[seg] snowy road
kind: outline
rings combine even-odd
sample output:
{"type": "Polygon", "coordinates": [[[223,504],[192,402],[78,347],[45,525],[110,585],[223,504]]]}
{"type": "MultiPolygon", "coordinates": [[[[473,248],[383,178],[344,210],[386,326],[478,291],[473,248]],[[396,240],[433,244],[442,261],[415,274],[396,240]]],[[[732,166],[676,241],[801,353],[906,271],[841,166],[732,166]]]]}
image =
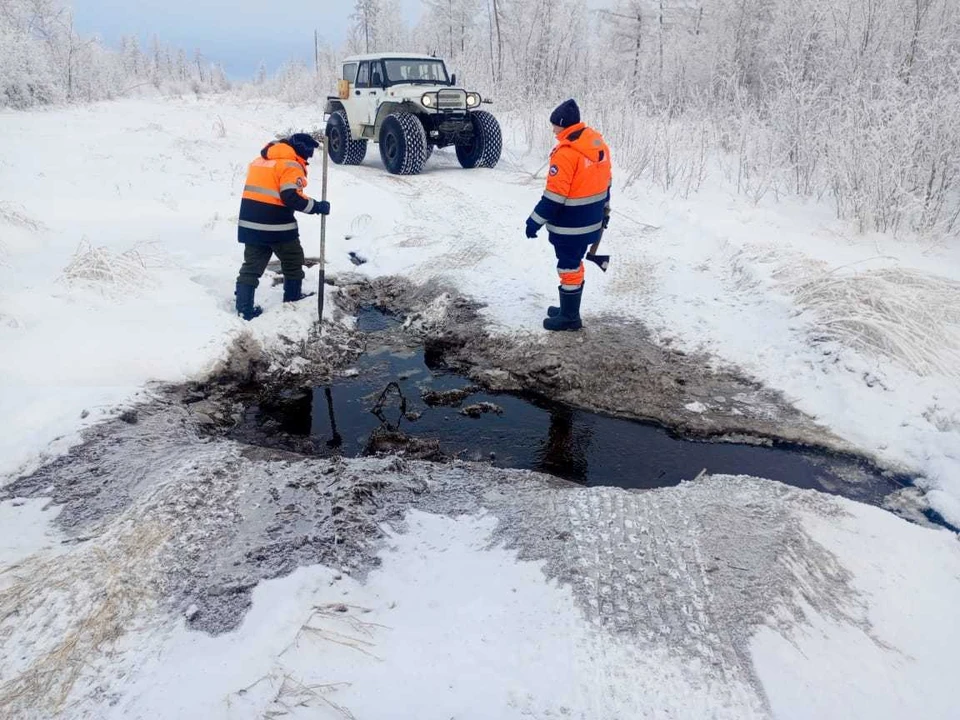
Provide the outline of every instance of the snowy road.
{"type": "MultiPolygon", "coordinates": [[[[40,454],[75,440],[78,424],[90,424],[115,404],[130,398],[147,379],[176,380],[203,375],[245,330],[269,347],[280,316],[279,296],[262,288],[258,295],[269,315],[257,327],[244,327],[229,314],[239,250],[233,241],[242,174],[251,154],[279,129],[321,127],[320,109],[212,100],[124,101],[54,112],[0,114],[5,139],[0,178],[6,191],[0,208],[0,409],[11,430],[0,438],[0,472],[35,465],[40,454]]],[[[812,280],[842,277],[857,283],[857,272],[913,272],[912,295],[889,302],[934,302],[923,298],[923,283],[960,283],[960,249],[916,244],[886,236],[861,236],[831,218],[828,207],[770,198],[757,202],[729,193],[720,166],[710,168],[702,190],[688,197],[641,182],[629,188],[614,187],[615,215],[603,247],[614,257],[609,273],[589,267],[583,308],[589,326],[616,329],[624,318],[641,322],[653,338],[685,352],[705,351],[715,363],[738,367],[868,456],[918,476],[938,512],[960,525],[960,384],[956,376],[928,370],[921,375],[883,356],[823,339],[815,296],[796,293],[812,280]]],[[[449,152],[437,152],[422,176],[400,179],[383,172],[375,146],[361,168],[332,167],[329,272],[353,271],[347,252],[352,249],[370,260],[362,269],[371,276],[400,274],[416,281],[448,279],[460,292],[488,304],[482,312],[493,330],[523,343],[546,341],[539,326],[544,306],[556,299],[553,253],[545,238],[530,242],[522,234],[524,219],[541,193],[541,180],[531,176],[544,163],[541,151],[529,154],[521,137],[507,133],[505,156],[497,170],[463,172],[449,152]]],[[[931,341],[949,358],[958,337],[931,314],[931,341]]],[[[317,221],[303,219],[307,254],[318,251],[317,221]]],[[[947,323],[957,292],[937,301],[940,319],[947,323]]]]}
{"type": "MultiPolygon", "coordinates": [[[[919,527],[880,510],[755,479],[718,477],[647,493],[563,487],[525,473],[383,461],[326,461],[254,456],[236,444],[200,438],[190,413],[166,401],[147,405],[138,422],[112,423],[66,462],[48,467],[26,500],[0,502],[0,707],[14,717],[47,718],[58,707],[66,718],[258,718],[268,716],[387,718],[579,717],[952,718],[957,705],[952,656],[960,642],[953,616],[960,601],[960,544],[950,532],[919,527]],[[184,613],[202,625],[219,604],[237,631],[213,637],[184,626],[184,613]]],[[[126,101],[44,113],[0,113],[0,486],[77,444],[79,430],[119,414],[119,405],[148,397],[146,382],[201,379],[222,363],[261,357],[274,373],[298,370],[289,356],[313,323],[313,307],[282,307],[278,290],[260,286],[265,315],[249,325],[232,316],[232,289],[239,258],[234,221],[245,164],[274,131],[320,126],[319,109],[216,100],[126,101]]],[[[934,508],[960,525],[960,387],[950,372],[914,370],[881,355],[819,338],[816,307],[795,291],[811,278],[844,277],[851,267],[911,271],[924,283],[960,281],[958,249],[917,246],[886,236],[859,237],[820,207],[737,197],[724,188],[720,171],[689,199],[645,184],[615,189],[615,219],[603,244],[615,258],[609,274],[589,267],[583,316],[594,328],[619,327],[624,316],[646,325],[652,340],[738,367],[865,453],[918,474],[934,508]]],[[[374,147],[364,167],[332,169],[329,273],[355,272],[348,250],[369,258],[363,272],[424,282],[442,280],[479,302],[493,338],[531,352],[581,340],[547,338],[538,325],[556,284],[549,244],[523,238],[523,222],[542,190],[531,174],[544,160],[513,138],[499,169],[465,173],[439,152],[419,178],[395,178],[381,171],[374,147]]],[[[308,255],[317,248],[315,218],[301,222],[308,255]]],[[[325,335],[334,344],[348,330],[330,326],[325,335]]]]}

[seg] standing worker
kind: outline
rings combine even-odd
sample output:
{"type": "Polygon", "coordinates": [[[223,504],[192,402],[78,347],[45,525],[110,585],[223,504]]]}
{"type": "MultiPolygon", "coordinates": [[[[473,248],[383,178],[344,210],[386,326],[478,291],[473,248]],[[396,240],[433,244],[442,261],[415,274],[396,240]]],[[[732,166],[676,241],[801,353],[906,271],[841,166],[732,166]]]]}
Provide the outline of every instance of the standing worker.
{"type": "Polygon", "coordinates": [[[591,245],[597,244],[609,221],[612,168],[609,148],[599,133],[581,122],[579,109],[574,99],[569,99],[556,108],[549,118],[558,142],[551,154],[549,171],[543,196],[526,222],[526,237],[535,238],[542,226],[546,223],[550,243],[554,246],[560,283],[559,288],[560,306],[548,308],[548,316],[543,322],[544,328],[552,331],[581,329],[582,325],[579,313],[584,283],[584,257],[591,245]]]}
{"type": "Polygon", "coordinates": [[[302,192],[307,184],[307,165],[319,143],[307,133],[296,133],[286,139],[270,143],[261,150],[260,156],[250,164],[242,196],[239,218],[238,241],[245,245],[244,260],[237,278],[235,294],[237,313],[247,321],[262,314],[262,309],[254,304],[255,289],[273,253],[280,260],[284,279],[284,302],[298,301],[306,297],[302,292],[304,253],[294,212],[329,215],[330,203],[309,198],[302,192]]]}

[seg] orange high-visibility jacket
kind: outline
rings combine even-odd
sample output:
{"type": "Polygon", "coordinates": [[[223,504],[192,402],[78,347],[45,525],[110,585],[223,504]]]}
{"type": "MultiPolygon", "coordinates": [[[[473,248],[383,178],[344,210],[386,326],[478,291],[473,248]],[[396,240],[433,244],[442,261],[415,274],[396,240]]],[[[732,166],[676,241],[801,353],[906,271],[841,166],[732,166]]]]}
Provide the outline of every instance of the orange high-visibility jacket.
{"type": "Polygon", "coordinates": [[[530,217],[539,225],[546,225],[552,242],[563,241],[591,244],[599,239],[605,214],[609,208],[612,167],[609,149],[600,133],[579,122],[558,135],[558,144],[552,152],[546,187],[542,197],[530,217]]]}
{"type": "Polygon", "coordinates": [[[260,156],[250,164],[242,196],[239,219],[238,241],[242,243],[266,244],[286,242],[299,239],[298,225],[293,211],[311,213],[316,202],[304,195],[303,190],[307,184],[306,161],[298,156],[290,145],[282,141],[270,143],[262,149],[260,156]]]}

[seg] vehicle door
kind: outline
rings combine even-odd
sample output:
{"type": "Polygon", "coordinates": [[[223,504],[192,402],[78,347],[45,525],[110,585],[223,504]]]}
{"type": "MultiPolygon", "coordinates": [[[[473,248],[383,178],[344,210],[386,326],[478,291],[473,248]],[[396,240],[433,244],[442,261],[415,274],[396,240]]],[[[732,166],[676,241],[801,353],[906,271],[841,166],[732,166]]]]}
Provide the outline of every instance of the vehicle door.
{"type": "Polygon", "coordinates": [[[355,91],[355,101],[359,111],[358,116],[365,125],[375,125],[377,112],[383,93],[383,72],[382,65],[379,61],[369,62],[361,62],[358,73],[355,91]]]}

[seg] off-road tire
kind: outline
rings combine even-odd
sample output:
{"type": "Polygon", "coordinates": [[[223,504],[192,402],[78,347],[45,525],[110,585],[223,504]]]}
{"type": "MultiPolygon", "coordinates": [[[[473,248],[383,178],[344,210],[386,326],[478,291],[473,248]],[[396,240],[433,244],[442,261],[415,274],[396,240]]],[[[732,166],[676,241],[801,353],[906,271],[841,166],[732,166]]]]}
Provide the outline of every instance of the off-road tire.
{"type": "Polygon", "coordinates": [[[415,175],[421,172],[427,156],[427,139],[423,125],[415,115],[407,112],[395,112],[387,116],[382,123],[379,140],[380,153],[384,165],[390,173],[400,175],[415,175]]]}
{"type": "Polygon", "coordinates": [[[328,119],[326,134],[328,141],[328,153],[330,158],[335,164],[344,165],[359,165],[365,157],[367,150],[367,140],[354,140],[351,136],[346,112],[342,109],[337,109],[328,119]]]}
{"type": "Polygon", "coordinates": [[[470,113],[473,132],[470,142],[456,145],[456,151],[457,157],[462,167],[467,169],[479,167],[494,168],[499,161],[502,149],[502,133],[497,119],[491,114],[485,111],[475,111],[470,113]]]}
{"type": "Polygon", "coordinates": [[[428,142],[426,146],[424,163],[426,163],[431,157],[435,149],[435,147],[428,142]]]}

